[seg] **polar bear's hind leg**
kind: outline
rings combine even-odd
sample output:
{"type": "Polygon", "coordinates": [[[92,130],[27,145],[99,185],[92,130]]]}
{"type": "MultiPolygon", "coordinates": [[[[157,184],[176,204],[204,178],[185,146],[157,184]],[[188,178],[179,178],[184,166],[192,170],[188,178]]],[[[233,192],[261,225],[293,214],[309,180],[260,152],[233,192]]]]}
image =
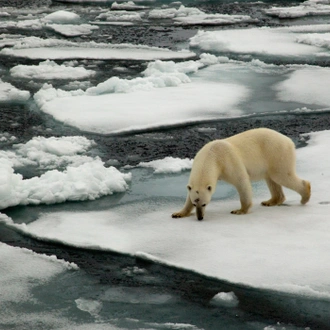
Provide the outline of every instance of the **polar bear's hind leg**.
{"type": "Polygon", "coordinates": [[[271,193],[271,198],[268,200],[261,203],[264,206],[270,206],[281,205],[285,200],[285,196],[283,192],[282,186],[276,183],[276,182],[269,178],[267,178],[266,181],[269,189],[271,193]]]}

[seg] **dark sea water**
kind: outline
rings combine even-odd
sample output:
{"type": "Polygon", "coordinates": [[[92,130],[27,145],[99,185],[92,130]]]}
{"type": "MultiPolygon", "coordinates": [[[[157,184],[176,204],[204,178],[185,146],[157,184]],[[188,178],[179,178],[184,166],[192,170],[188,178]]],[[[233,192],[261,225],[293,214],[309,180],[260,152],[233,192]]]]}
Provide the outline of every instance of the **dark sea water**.
{"type": "MultiPolygon", "coordinates": [[[[33,294],[35,301],[20,303],[1,304],[0,294],[0,329],[128,329],[247,330],[258,329],[269,330],[330,329],[330,301],[253,288],[150,262],[126,255],[92,249],[80,249],[48,241],[37,240],[0,223],[0,241],[9,245],[29,249],[39,254],[53,255],[80,266],[78,271],[62,274],[34,288],[33,294]],[[217,292],[234,292],[239,301],[237,306],[219,306],[209,302],[217,292]],[[92,304],[96,301],[102,301],[102,307],[92,304]]],[[[64,125],[38,110],[33,101],[23,103],[2,103],[0,113],[0,132],[6,132],[16,137],[15,143],[25,143],[35,136],[61,136],[82,135],[94,140],[98,146],[93,152],[105,160],[116,159],[118,165],[135,165],[140,162],[163,158],[167,156],[192,158],[197,150],[209,140],[228,136],[251,128],[268,127],[275,129],[291,137],[299,147],[304,145],[299,139],[299,134],[330,129],[330,112],[295,114],[255,114],[247,117],[181,125],[143,131],[109,135],[86,133],[68,125],[64,125]],[[207,131],[201,130],[205,125],[214,129],[207,131]]],[[[91,35],[73,38],[73,40],[103,42],[105,37],[111,35],[110,43],[127,43],[163,47],[175,50],[196,34],[200,26],[179,27],[170,22],[155,22],[151,24],[128,26],[103,26],[91,35]]],[[[283,20],[265,15],[262,10],[274,5],[289,6],[298,5],[301,1],[276,1],[266,0],[259,3],[250,0],[184,1],[185,6],[193,6],[210,13],[214,12],[249,15],[259,20],[254,24],[241,23],[234,27],[275,26],[284,26],[292,24],[292,20],[283,20]]],[[[11,20],[18,20],[32,10],[34,17],[38,15],[38,10],[51,12],[59,10],[70,10],[76,12],[87,22],[92,18],[92,11],[96,8],[109,9],[112,3],[75,3],[41,0],[0,0],[0,12],[9,7],[18,9],[12,13],[11,20]]],[[[116,204],[122,199],[129,203],[131,198],[118,194],[92,201],[44,206],[17,206],[1,211],[18,223],[28,223],[34,221],[40,213],[71,210],[97,210],[116,204]]],[[[146,67],[146,61],[101,61],[85,60],[81,65],[97,67],[98,75],[90,80],[94,86],[113,74],[124,78],[137,77],[146,67]],[[119,66],[128,68],[120,74],[114,69],[119,66]]],[[[35,60],[0,56],[1,78],[22,89],[27,87],[31,93],[37,92],[41,84],[25,86],[25,82],[14,82],[8,73],[9,68],[19,64],[37,64],[35,60]]],[[[47,38],[66,38],[48,30],[35,30],[0,27],[0,34],[17,34],[47,38]]],[[[20,173],[26,178],[41,175],[44,171],[30,167],[20,169],[20,173]]],[[[328,17],[303,18],[297,23],[330,21],[328,17]]],[[[157,7],[169,3],[164,1],[138,3],[157,7]]],[[[10,150],[12,143],[1,143],[2,150],[10,150]]],[[[208,30],[225,29],[229,27],[210,26],[208,30]]],[[[53,82],[54,87],[61,87],[64,81],[53,82]]],[[[155,198],[147,190],[145,198],[155,198]]],[[[320,60],[319,65],[328,66],[328,62],[320,60]]]]}

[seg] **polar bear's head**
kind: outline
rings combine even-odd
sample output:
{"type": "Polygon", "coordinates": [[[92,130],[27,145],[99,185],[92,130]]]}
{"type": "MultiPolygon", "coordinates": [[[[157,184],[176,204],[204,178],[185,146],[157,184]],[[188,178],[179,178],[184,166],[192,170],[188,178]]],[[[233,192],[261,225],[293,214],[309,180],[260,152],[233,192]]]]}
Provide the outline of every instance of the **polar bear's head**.
{"type": "Polygon", "coordinates": [[[192,185],[188,185],[187,187],[189,194],[189,195],[191,202],[196,209],[196,215],[198,220],[203,220],[206,206],[208,205],[210,201],[214,191],[213,187],[211,185],[207,185],[200,187],[195,187],[192,185]]]}

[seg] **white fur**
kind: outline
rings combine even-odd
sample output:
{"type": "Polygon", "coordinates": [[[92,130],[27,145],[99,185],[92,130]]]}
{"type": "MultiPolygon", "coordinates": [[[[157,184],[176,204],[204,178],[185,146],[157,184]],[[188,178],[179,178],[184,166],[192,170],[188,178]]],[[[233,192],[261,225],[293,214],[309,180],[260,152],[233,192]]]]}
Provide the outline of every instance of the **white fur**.
{"type": "Polygon", "coordinates": [[[260,128],[247,131],[222,140],[216,140],[208,143],[196,154],[191,171],[188,187],[188,193],[185,205],[181,211],[171,214],[174,218],[189,216],[194,207],[196,207],[197,219],[203,220],[205,208],[210,201],[218,180],[223,180],[235,186],[240,196],[241,208],[231,212],[235,214],[246,214],[252,205],[252,190],[250,180],[266,180],[271,193],[271,199],[261,204],[267,206],[279,205],[284,202],[285,198],[282,188],[284,186],[295,191],[301,195],[301,204],[307,203],[310,197],[310,183],[299,178],[295,171],[296,163],[294,142],[287,137],[273,130],[265,128],[260,128]]]}

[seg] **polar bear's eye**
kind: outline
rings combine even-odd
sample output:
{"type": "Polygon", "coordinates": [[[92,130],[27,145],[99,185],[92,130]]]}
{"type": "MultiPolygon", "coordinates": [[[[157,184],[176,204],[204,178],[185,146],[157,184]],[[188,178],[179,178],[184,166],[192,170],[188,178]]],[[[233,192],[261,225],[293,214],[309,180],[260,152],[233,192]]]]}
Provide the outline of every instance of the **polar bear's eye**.
{"type": "Polygon", "coordinates": [[[195,202],[193,205],[194,206],[196,206],[195,202]]]}
{"type": "Polygon", "coordinates": [[[202,207],[205,207],[206,205],[207,204],[203,204],[202,207]]]}

